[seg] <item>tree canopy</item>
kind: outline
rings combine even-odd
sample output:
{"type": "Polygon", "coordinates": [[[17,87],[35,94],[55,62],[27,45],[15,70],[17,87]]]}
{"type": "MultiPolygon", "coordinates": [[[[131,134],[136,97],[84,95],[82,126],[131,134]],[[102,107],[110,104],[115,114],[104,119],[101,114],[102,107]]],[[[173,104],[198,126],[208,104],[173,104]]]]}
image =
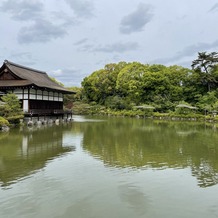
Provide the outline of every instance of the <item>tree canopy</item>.
{"type": "Polygon", "coordinates": [[[210,98],[208,92],[214,91],[215,98],[213,100],[212,105],[217,103],[218,93],[218,65],[218,56],[216,52],[209,53],[203,52],[198,54],[198,58],[192,62],[191,69],[176,65],[167,67],[167,66],[155,64],[150,65],[137,62],[123,62],[108,64],[103,68],[94,72],[82,80],[82,88],[83,98],[85,98],[88,103],[94,102],[98,104],[117,109],[126,109],[141,105],[149,105],[154,106],[157,111],[164,112],[170,111],[182,102],[195,106],[198,105],[199,109],[203,111],[205,107],[205,103],[201,100],[210,98]]]}
{"type": "Polygon", "coordinates": [[[198,58],[193,61],[191,67],[192,65],[192,69],[199,74],[199,77],[202,84],[207,86],[207,91],[211,91],[211,88],[216,86],[218,83],[218,70],[217,66],[218,62],[218,53],[216,52],[207,53],[205,52],[199,52],[198,54],[198,58]]]}

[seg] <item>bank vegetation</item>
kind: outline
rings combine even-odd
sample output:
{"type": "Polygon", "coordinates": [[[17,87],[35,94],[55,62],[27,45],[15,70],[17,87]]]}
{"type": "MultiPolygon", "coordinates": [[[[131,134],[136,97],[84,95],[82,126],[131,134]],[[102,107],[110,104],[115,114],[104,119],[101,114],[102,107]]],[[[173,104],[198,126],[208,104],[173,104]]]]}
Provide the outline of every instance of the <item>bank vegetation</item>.
{"type": "Polygon", "coordinates": [[[208,53],[202,51],[192,63],[190,68],[175,65],[173,66],[166,66],[158,64],[144,64],[137,62],[130,62],[132,63],[123,62],[107,64],[104,68],[96,71],[83,79],[81,88],[72,87],[71,89],[77,91],[77,95],[65,96],[65,106],[68,108],[73,108],[74,113],[79,114],[96,114],[120,116],[147,117],[151,117],[161,119],[177,119],[200,120],[217,121],[218,105],[218,53],[214,52],[208,53]]]}

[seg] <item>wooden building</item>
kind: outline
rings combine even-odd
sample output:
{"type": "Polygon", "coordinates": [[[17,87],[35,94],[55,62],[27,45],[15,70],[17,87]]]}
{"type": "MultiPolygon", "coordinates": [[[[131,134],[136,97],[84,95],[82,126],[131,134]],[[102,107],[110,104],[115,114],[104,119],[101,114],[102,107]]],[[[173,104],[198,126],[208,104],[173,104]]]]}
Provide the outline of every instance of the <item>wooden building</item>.
{"type": "Polygon", "coordinates": [[[26,117],[53,116],[64,116],[65,112],[63,109],[63,94],[75,94],[75,92],[70,91],[51,80],[45,72],[37,70],[16,64],[5,60],[3,64],[0,69],[0,96],[9,93],[15,93],[19,100],[20,100],[23,111],[26,117]]]}

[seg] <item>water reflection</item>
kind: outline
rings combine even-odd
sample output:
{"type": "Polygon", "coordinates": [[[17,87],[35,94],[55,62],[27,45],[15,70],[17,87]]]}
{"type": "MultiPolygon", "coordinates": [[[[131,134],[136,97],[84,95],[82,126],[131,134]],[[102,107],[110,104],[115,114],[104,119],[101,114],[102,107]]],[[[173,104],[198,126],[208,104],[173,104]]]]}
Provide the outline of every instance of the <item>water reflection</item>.
{"type": "MultiPolygon", "coordinates": [[[[36,128],[30,129],[25,128],[21,130],[16,129],[9,132],[0,134],[0,186],[6,186],[45,167],[48,161],[74,150],[76,146],[72,146],[72,141],[76,141],[75,136],[72,140],[72,135],[79,135],[82,140],[82,152],[88,153],[93,157],[102,161],[106,167],[119,168],[127,168],[135,170],[144,170],[148,169],[161,170],[168,168],[179,169],[187,168],[191,170],[192,175],[196,178],[200,187],[206,187],[218,184],[218,134],[217,130],[207,126],[195,123],[187,123],[151,121],[142,119],[114,118],[99,118],[101,119],[76,117],[73,123],[66,125],[36,128]],[[63,143],[65,137],[67,145],[63,143]]],[[[78,149],[81,152],[79,144],[78,149]]]]}
{"type": "Polygon", "coordinates": [[[128,207],[129,207],[135,210],[135,213],[141,216],[143,215],[147,212],[150,205],[150,199],[144,194],[142,190],[138,189],[140,188],[133,185],[125,184],[118,187],[120,189],[118,189],[122,202],[127,203],[128,207]]]}
{"type": "Polygon", "coordinates": [[[0,185],[5,187],[22,178],[29,175],[38,170],[43,168],[49,160],[51,160],[64,154],[75,149],[73,146],[67,146],[67,147],[63,145],[63,134],[65,129],[69,129],[69,126],[61,126],[51,126],[53,127],[43,126],[37,129],[36,127],[32,128],[14,129],[7,133],[0,134],[0,185]]]}
{"type": "Polygon", "coordinates": [[[74,122],[66,126],[57,126],[18,130],[14,130],[7,133],[0,134],[0,185],[5,187],[0,187],[0,217],[23,217],[46,217],[50,218],[67,217],[95,218],[102,217],[136,218],[147,217],[155,218],[160,217],[197,217],[201,218],[208,217],[217,217],[218,209],[216,203],[218,199],[216,194],[218,190],[217,181],[218,170],[217,161],[217,130],[200,125],[188,123],[153,122],[141,119],[115,118],[103,118],[97,119],[85,117],[74,117],[74,122]],[[204,189],[198,187],[214,186],[204,189]],[[197,180],[199,186],[195,185],[197,180]]]}
{"type": "Polygon", "coordinates": [[[86,128],[84,128],[83,148],[93,156],[103,161],[107,167],[128,167],[134,169],[143,169],[150,168],[154,169],[177,168],[190,168],[193,176],[197,178],[199,187],[206,187],[214,185],[218,183],[218,136],[217,131],[209,127],[200,124],[194,123],[160,122],[156,122],[145,120],[130,119],[124,118],[125,119],[110,118],[107,122],[95,123],[86,123],[86,128]]]}

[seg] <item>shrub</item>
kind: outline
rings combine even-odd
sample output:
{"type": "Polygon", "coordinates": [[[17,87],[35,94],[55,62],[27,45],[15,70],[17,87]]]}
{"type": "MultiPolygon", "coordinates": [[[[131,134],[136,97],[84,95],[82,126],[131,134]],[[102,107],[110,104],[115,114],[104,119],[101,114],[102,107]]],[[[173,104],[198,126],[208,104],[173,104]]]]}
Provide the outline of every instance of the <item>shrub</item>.
{"type": "Polygon", "coordinates": [[[23,119],[24,116],[22,115],[15,115],[13,116],[7,117],[8,122],[11,124],[15,125],[19,125],[20,124],[20,120],[23,119]]]}
{"type": "Polygon", "coordinates": [[[0,128],[4,126],[9,126],[9,124],[8,120],[4,119],[6,118],[0,117],[0,128]]]}
{"type": "Polygon", "coordinates": [[[5,103],[4,105],[0,107],[0,116],[4,117],[5,119],[9,121],[10,124],[14,124],[16,125],[20,123],[20,119],[24,118],[23,117],[23,112],[21,108],[20,102],[16,95],[12,93],[8,93],[2,97],[2,99],[5,103]]]}
{"type": "Polygon", "coordinates": [[[118,110],[122,110],[127,109],[127,110],[131,108],[131,105],[129,101],[119,96],[111,96],[107,98],[105,102],[105,106],[112,109],[118,110]]]}

